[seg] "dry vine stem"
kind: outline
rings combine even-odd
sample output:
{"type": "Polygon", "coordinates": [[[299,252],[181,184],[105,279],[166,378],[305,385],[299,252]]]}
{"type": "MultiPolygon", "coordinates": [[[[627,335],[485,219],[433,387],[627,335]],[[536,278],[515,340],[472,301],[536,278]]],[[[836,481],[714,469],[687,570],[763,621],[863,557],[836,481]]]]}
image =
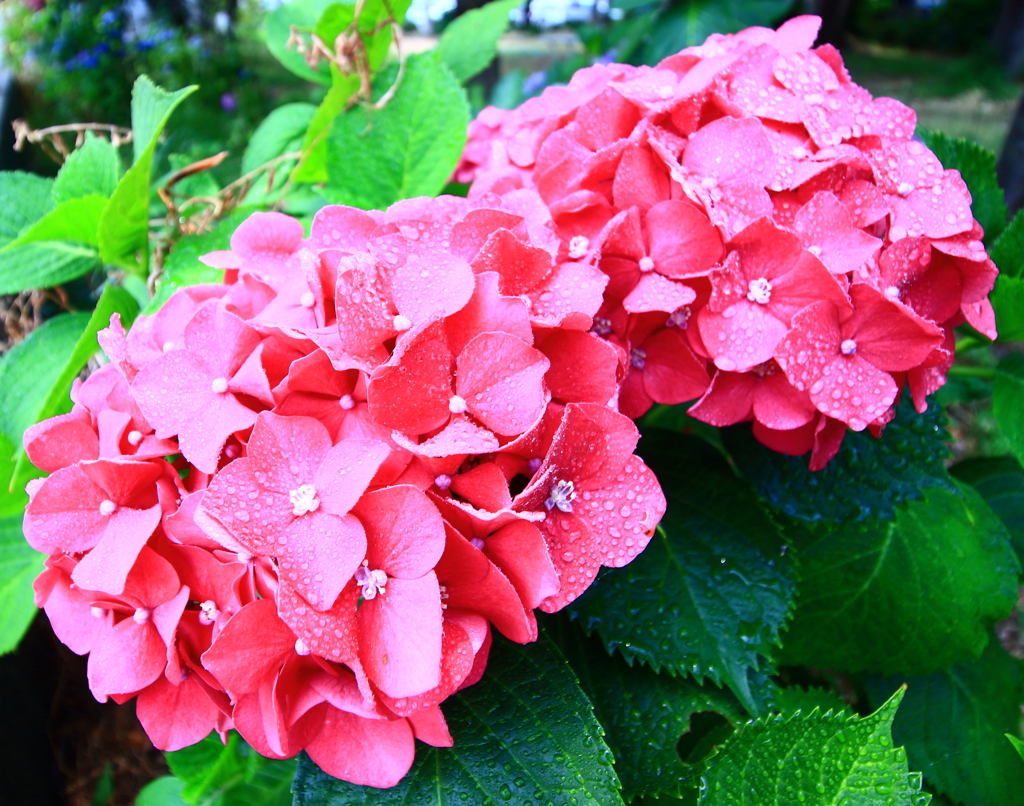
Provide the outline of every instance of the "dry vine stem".
{"type": "Polygon", "coordinates": [[[108,135],[113,146],[117,147],[132,142],[132,129],[101,123],[76,123],[59,125],[33,130],[24,119],[17,119],[11,123],[15,136],[14,150],[18,151],[22,150],[26,142],[40,145],[41,149],[60,166],[71,152],[61,135],[65,133],[74,133],[76,136],[74,148],[78,148],[84,143],[86,132],[108,135]]]}
{"type": "Polygon", "coordinates": [[[334,65],[342,75],[358,74],[360,87],[347,101],[346,109],[358,103],[369,109],[381,109],[392,99],[398,88],[404,75],[406,58],[402,48],[402,31],[387,0],[381,0],[389,16],[364,34],[359,28],[359,22],[366,0],[359,0],[354,11],[353,21],[335,37],[332,49],[313,31],[292,25],[287,45],[289,49],[295,48],[311,68],[315,69],[322,59],[334,65]],[[364,36],[371,37],[389,26],[399,55],[399,68],[395,81],[376,103],[372,101],[371,72],[366,54],[367,48],[364,36]],[[310,42],[308,46],[303,38],[303,33],[308,34],[310,42]]]}

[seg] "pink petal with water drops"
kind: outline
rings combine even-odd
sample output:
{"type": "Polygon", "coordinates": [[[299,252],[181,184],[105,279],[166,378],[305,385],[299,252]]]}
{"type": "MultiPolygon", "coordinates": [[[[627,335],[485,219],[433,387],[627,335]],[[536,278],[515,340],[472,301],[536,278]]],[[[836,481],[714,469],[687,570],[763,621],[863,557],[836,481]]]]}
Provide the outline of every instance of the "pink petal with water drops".
{"type": "Polygon", "coordinates": [[[371,681],[389,696],[397,698],[416,696],[436,687],[440,681],[442,633],[441,601],[436,574],[432,570],[419,579],[388,578],[385,594],[364,601],[357,612],[360,640],[360,659],[371,681]]]}
{"type": "Polygon", "coordinates": [[[428,256],[410,255],[406,263],[395,270],[391,288],[393,299],[400,314],[406,317],[413,323],[450,315],[462,309],[472,296],[475,285],[473,271],[468,263],[461,258],[441,253],[428,256]]]}
{"type": "Polygon", "coordinates": [[[559,588],[559,578],[547,549],[547,545],[538,527],[532,523],[519,521],[505,525],[484,539],[484,553],[509,579],[527,608],[531,610],[539,606],[546,598],[556,595],[559,588]]]}
{"type": "Polygon", "coordinates": [[[537,325],[580,330],[588,330],[592,323],[592,318],[600,308],[603,300],[603,292],[608,283],[608,278],[596,267],[580,263],[564,263],[540,286],[530,294],[532,319],[537,325]]]}
{"type": "Polygon", "coordinates": [[[772,358],[777,345],[787,332],[787,326],[767,310],[766,306],[744,300],[727,307],[719,314],[705,307],[697,318],[701,337],[719,370],[743,372],[772,358]]]}
{"type": "Polygon", "coordinates": [[[23,441],[29,460],[37,467],[47,473],[51,473],[79,462],[97,459],[99,455],[99,440],[87,412],[81,410],[48,419],[29,427],[24,433],[23,441]]]}
{"type": "Polygon", "coordinates": [[[842,325],[842,337],[856,342],[856,354],[880,369],[892,372],[906,371],[924,362],[936,347],[942,345],[943,333],[939,327],[914,315],[905,307],[888,299],[870,286],[858,284],[851,287],[851,294],[855,308],[854,315],[842,325]]]}
{"type": "Polygon", "coordinates": [[[844,422],[855,431],[860,431],[889,408],[895,400],[898,390],[890,374],[879,369],[858,355],[840,355],[827,366],[821,377],[809,389],[811,398],[819,410],[833,418],[844,422]]]}
{"type": "Polygon", "coordinates": [[[319,657],[338,663],[352,663],[356,661],[358,653],[356,614],[361,589],[352,582],[346,585],[330,609],[322,612],[313,609],[286,581],[279,587],[277,607],[280,618],[294,633],[291,646],[294,653],[295,636],[299,637],[307,650],[319,657]]]}
{"type": "Polygon", "coordinates": [[[499,291],[500,278],[496,272],[488,271],[476,275],[476,286],[470,301],[460,311],[446,318],[444,325],[451,351],[456,355],[460,354],[467,343],[477,334],[487,332],[501,332],[515,336],[531,345],[533,338],[527,303],[520,296],[503,296],[499,291]]]}
{"type": "Polygon", "coordinates": [[[380,213],[373,211],[369,212],[342,205],[328,205],[316,212],[311,228],[310,243],[323,249],[330,248],[337,248],[347,252],[362,251],[371,237],[379,226],[378,220],[380,213]]]}
{"type": "Polygon", "coordinates": [[[460,455],[473,455],[490,453],[498,450],[501,446],[495,434],[487,429],[471,421],[464,415],[455,415],[441,431],[422,442],[416,442],[397,431],[392,434],[393,441],[401,447],[421,456],[435,458],[460,455]]]}
{"type": "Polygon", "coordinates": [[[203,666],[214,674],[227,693],[235,699],[246,693],[254,692],[272,680],[284,662],[295,654],[295,635],[278,615],[275,603],[269,599],[259,599],[244,606],[225,626],[211,646],[202,656],[203,666]]]}
{"type": "Polygon", "coordinates": [[[856,272],[880,250],[882,242],[855,226],[846,207],[834,194],[819,191],[797,214],[792,229],[796,232],[804,246],[819,258],[831,272],[838,274],[848,274],[856,272]]]}
{"type": "Polygon", "coordinates": [[[551,255],[545,250],[520,241],[513,233],[506,229],[500,229],[491,235],[472,261],[472,268],[475,273],[494,272],[500,276],[499,287],[502,294],[515,296],[529,292],[548,277],[552,270],[551,255]]]}
{"type": "Polygon", "coordinates": [[[716,371],[704,395],[687,412],[690,416],[714,426],[723,427],[751,419],[754,396],[758,381],[753,372],[739,373],[716,371]]]}
{"type": "Polygon", "coordinates": [[[944,238],[971,230],[973,223],[970,207],[972,198],[958,171],[945,171],[932,186],[915,189],[904,197],[896,196],[893,202],[893,214],[889,237],[897,241],[897,235],[926,236],[933,238],[944,238]]]}
{"type": "Polygon", "coordinates": [[[810,389],[838,353],[842,338],[839,321],[839,313],[834,305],[824,300],[813,304],[794,316],[791,329],[775,350],[775,359],[785,372],[790,381],[798,390],[805,391],[810,389]]]}
{"type": "Polygon", "coordinates": [[[444,527],[440,514],[424,493],[409,485],[397,485],[368,493],[362,497],[353,512],[366,529],[368,546],[366,558],[371,569],[381,569],[391,577],[414,579],[422,577],[435,567],[444,549],[444,527]]]}
{"type": "Polygon", "coordinates": [[[325,427],[319,422],[309,417],[285,417],[269,412],[264,412],[259,415],[248,443],[248,459],[253,469],[258,484],[267,491],[287,496],[291,491],[312,481],[324,456],[332,447],[331,439],[325,427]]]}
{"type": "Polygon", "coordinates": [[[77,565],[72,575],[75,584],[84,589],[99,591],[116,595],[124,591],[125,581],[141,550],[160,522],[162,516],[161,507],[157,505],[147,510],[120,508],[109,517],[101,540],[77,565]]]}
{"type": "Polygon", "coordinates": [[[388,363],[373,372],[367,388],[367,398],[371,415],[380,425],[411,434],[423,434],[444,425],[452,414],[449,407],[452,396],[452,359],[441,323],[434,323],[409,339],[400,343],[388,363]]]}
{"type": "Polygon", "coordinates": [[[656,272],[643,274],[634,288],[623,301],[623,306],[629,313],[643,313],[653,311],[670,313],[683,306],[692,303],[696,298],[696,293],[691,287],[663,276],[656,272]]]}
{"type": "Polygon", "coordinates": [[[297,517],[276,538],[276,552],[282,576],[313,608],[321,612],[331,608],[346,583],[350,580],[366,552],[366,534],[358,519],[350,515],[338,516],[322,511],[313,511],[297,517]]]}
{"type": "Polygon", "coordinates": [[[358,785],[383,788],[395,786],[411,768],[415,750],[412,730],[407,720],[368,719],[329,707],[316,737],[306,745],[306,751],[317,766],[329,775],[358,785]]]}
{"type": "Polygon", "coordinates": [[[688,201],[672,200],[659,202],[648,210],[644,220],[650,254],[657,272],[668,277],[679,278],[703,276],[723,257],[723,249],[721,237],[704,212],[688,201]]]}
{"type": "Polygon", "coordinates": [[[457,359],[456,392],[466,403],[469,412],[492,431],[502,435],[517,435],[527,430],[541,414],[547,402],[542,380],[550,365],[545,355],[517,337],[501,333],[483,333],[471,340],[457,359]]]}
{"type": "Polygon", "coordinates": [[[591,333],[553,329],[540,344],[539,349],[549,358],[550,367],[544,378],[553,398],[561,402],[583,402],[606,403],[614,396],[619,362],[617,351],[609,342],[591,333]]]}

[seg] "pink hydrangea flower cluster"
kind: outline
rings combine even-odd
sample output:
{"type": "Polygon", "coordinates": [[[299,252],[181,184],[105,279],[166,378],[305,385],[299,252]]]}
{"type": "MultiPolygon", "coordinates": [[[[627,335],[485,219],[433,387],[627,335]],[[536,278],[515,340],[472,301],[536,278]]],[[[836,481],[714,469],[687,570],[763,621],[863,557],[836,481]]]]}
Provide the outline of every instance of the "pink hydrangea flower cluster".
{"type": "Polygon", "coordinates": [[[614,346],[626,371],[618,396],[618,410],[636,419],[655,402],[673,404],[698,399],[690,415],[719,427],[753,419],[756,438],[776,450],[797,455],[812,451],[811,468],[822,468],[838,449],[847,428],[881,431],[905,385],[919,411],[943,383],[954,354],[952,328],[965,321],[992,339],[997,334],[988,295],[998,273],[981,243],[983,232],[970,213],[971,197],[957,170],[946,170],[915,135],[914,111],[892,99],[873,97],[851,81],[838,52],[830,45],[812,48],[821,21],[806,15],[787,22],[777,31],[761,28],[710,38],[651,67],[600,65],[579,71],[567,87],[552,87],[511,112],[488,107],[473,124],[458,178],[472,182],[471,197],[536,189],[550,210],[559,234],[559,258],[599,268],[609,283],[592,331],[614,346]]]}
{"type": "Polygon", "coordinates": [[[621,370],[617,347],[590,331],[608,279],[592,264],[562,259],[550,212],[534,190],[517,190],[501,195],[409,200],[380,213],[330,206],[317,213],[308,239],[301,224],[279,213],[256,213],[235,231],[230,250],[206,255],[205,263],[224,270],[225,282],[180,290],[153,316],[141,317],[127,334],[116,317],[100,339],[111,362],[75,387],[73,411],[30,428],[24,439],[30,460],[51,476],[31,484],[23,531],[33,547],[50,555],[35,591],[59,638],[77,653],[89,653],[88,682],[97,699],[138,697],[137,713],[156,746],[172,751],[233,727],[262,755],[284,759],[304,749],[322,769],[339,778],[375,786],[393,786],[412,765],[415,738],[439,747],[453,743],[439,706],[449,695],[481,678],[494,628],[517,643],[537,639],[534,608],[556,612],[587,588],[601,566],[624,566],[645,547],[666,507],[657,479],[633,452],[639,434],[630,419],[612,408],[621,370]]]}

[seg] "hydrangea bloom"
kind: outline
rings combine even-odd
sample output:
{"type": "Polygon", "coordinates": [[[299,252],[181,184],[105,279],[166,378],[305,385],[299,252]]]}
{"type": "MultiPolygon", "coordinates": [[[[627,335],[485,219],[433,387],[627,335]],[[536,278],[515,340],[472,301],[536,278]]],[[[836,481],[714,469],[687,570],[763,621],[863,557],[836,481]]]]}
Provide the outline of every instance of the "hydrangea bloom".
{"type": "Polygon", "coordinates": [[[837,51],[829,45],[813,48],[820,20],[807,16],[792,19],[776,31],[760,28],[708,39],[651,67],[600,65],[579,71],[566,87],[553,87],[512,111],[485,109],[473,124],[459,175],[472,183],[471,198],[536,189],[552,213],[563,257],[600,269],[609,282],[592,330],[617,350],[624,371],[616,406],[635,419],[655,402],[671,404],[697,399],[689,413],[719,427],[752,418],[757,439],[777,450],[795,454],[812,451],[811,468],[821,468],[839,448],[845,429],[883,428],[905,383],[919,411],[942,383],[953,358],[952,328],[966,321],[990,339],[997,334],[988,295],[997,276],[970,212],[970,195],[957,171],[946,169],[914,135],[914,111],[891,99],[876,99],[852,82],[837,51]]]}
{"type": "Polygon", "coordinates": [[[318,213],[308,239],[295,221],[277,213],[256,213],[235,231],[230,249],[203,258],[225,272],[225,283],[179,290],[155,316],[141,318],[127,334],[116,317],[100,339],[112,362],[75,387],[73,411],[27,431],[27,454],[51,476],[31,486],[24,531],[33,546],[51,555],[35,589],[58,634],[76,652],[89,653],[89,683],[97,699],[138,697],[138,716],[159,748],[179,749],[214,731],[237,729],[261,754],[284,759],[304,749],[325,771],[373,787],[394,785],[412,764],[414,739],[441,746],[453,743],[439,706],[455,691],[481,678],[494,628],[519,643],[537,639],[535,607],[554,612],[581,594],[602,566],[622,566],[645,547],[666,507],[653,474],[634,455],[636,427],[612,407],[621,373],[618,353],[590,331],[607,281],[598,267],[564,258],[546,206],[532,189],[473,199],[413,199],[378,213],[331,206],[318,213]]]}

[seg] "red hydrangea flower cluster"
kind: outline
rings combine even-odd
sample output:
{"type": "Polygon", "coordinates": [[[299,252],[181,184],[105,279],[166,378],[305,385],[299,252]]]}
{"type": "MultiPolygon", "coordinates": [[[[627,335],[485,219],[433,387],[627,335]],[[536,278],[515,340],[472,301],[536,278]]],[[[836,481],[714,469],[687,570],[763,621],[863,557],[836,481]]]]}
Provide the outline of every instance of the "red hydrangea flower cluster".
{"type": "Polygon", "coordinates": [[[655,402],[675,404],[699,398],[689,413],[717,427],[754,419],[754,433],[766,446],[795,455],[812,450],[811,467],[818,470],[836,453],[847,428],[881,430],[905,384],[919,410],[944,380],[953,358],[953,327],[966,321],[991,339],[997,334],[988,295],[998,272],[981,245],[982,229],[970,215],[970,195],[957,170],[947,170],[914,135],[915,113],[893,99],[875,98],[851,81],[838,52],[830,45],[812,48],[821,21],[807,16],[793,19],[776,31],[757,27],[729,36],[716,35],[651,67],[600,65],[579,71],[567,87],[550,88],[511,112],[487,108],[472,125],[459,177],[473,182],[471,197],[536,189],[549,207],[560,238],[559,256],[601,269],[609,283],[592,331],[614,345],[626,370],[618,398],[618,410],[636,419],[655,402]]]}
{"type": "Polygon", "coordinates": [[[138,697],[138,715],[157,747],[173,750],[233,727],[261,754],[282,759],[304,749],[327,773],[359,784],[393,786],[412,764],[414,737],[439,747],[452,744],[439,704],[483,674],[493,627],[515,642],[537,638],[534,608],[556,612],[593,582],[600,566],[623,566],[645,547],[666,507],[655,477],[633,452],[639,434],[632,422],[609,406],[617,390],[619,359],[615,346],[590,332],[607,279],[589,263],[562,260],[549,211],[533,190],[496,196],[410,200],[381,213],[332,206],[318,212],[307,239],[300,223],[278,213],[255,213],[234,233],[230,249],[203,258],[226,273],[224,283],[187,288],[126,333],[116,318],[100,337],[111,362],[75,387],[73,411],[30,428],[24,439],[30,460],[52,475],[32,484],[23,530],[31,545],[50,556],[35,588],[57,634],[74,652],[89,653],[88,682],[97,699],[138,697]]]}

